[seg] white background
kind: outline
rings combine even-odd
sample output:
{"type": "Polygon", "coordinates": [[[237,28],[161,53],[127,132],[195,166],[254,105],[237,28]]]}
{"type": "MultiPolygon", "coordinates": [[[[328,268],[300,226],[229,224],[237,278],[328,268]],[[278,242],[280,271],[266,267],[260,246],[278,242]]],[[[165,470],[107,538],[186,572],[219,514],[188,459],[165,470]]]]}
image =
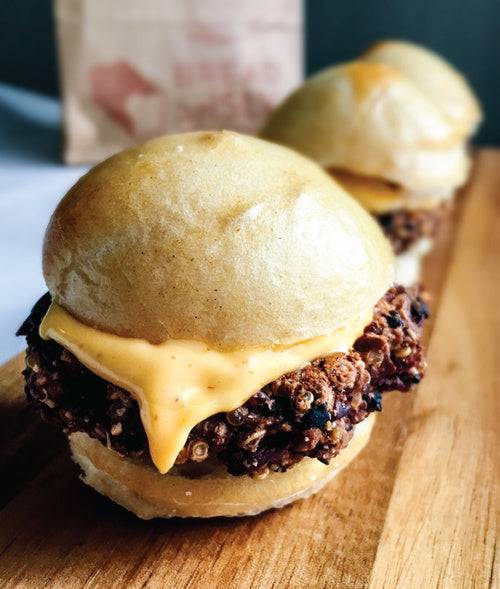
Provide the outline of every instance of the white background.
{"type": "Polygon", "coordinates": [[[0,365],[25,348],[24,338],[16,337],[15,333],[36,301],[46,290],[41,269],[41,250],[45,228],[56,205],[71,185],[87,170],[83,167],[67,167],[61,161],[60,106],[57,100],[0,84],[0,365]]]}

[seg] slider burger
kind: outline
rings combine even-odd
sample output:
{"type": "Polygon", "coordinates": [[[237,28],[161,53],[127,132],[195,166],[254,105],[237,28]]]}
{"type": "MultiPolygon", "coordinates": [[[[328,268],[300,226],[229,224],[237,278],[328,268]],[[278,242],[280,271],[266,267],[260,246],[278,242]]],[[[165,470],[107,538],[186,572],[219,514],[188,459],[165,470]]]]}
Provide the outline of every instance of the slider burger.
{"type": "Polygon", "coordinates": [[[289,146],[309,156],[323,167],[370,212],[377,218],[391,241],[398,258],[397,280],[407,285],[418,279],[421,257],[430,249],[435,232],[447,214],[453,194],[467,179],[471,163],[466,144],[480,122],[481,112],[478,102],[464,78],[439,56],[419,46],[400,41],[387,41],[376,44],[355,61],[327,69],[313,76],[283,102],[271,116],[260,134],[263,138],[289,146]]]}
{"type": "Polygon", "coordinates": [[[27,397],[46,420],[64,431],[87,484],[143,518],[179,516],[207,517],[255,514],[314,493],[357,454],[367,440],[384,391],[413,389],[426,368],[418,338],[427,310],[416,288],[408,289],[393,284],[394,262],[392,251],[375,221],[313,162],[284,147],[231,132],[200,132],[159,138],[111,157],[84,175],[57,206],[46,232],[43,251],[43,271],[49,289],[19,331],[28,341],[25,376],[27,397]]]}

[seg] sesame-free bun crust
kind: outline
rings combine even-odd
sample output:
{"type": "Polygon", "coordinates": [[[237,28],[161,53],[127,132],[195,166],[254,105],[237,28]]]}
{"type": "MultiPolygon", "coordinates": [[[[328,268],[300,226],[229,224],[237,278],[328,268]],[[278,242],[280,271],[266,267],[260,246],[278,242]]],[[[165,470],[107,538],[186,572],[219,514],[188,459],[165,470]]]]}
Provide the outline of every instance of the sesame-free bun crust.
{"type": "Polygon", "coordinates": [[[276,109],[260,133],[262,137],[293,148],[307,155],[326,168],[337,168],[394,182],[415,193],[427,193],[461,185],[466,179],[469,168],[469,160],[461,131],[422,88],[392,65],[359,60],[327,69],[311,77],[276,109]]]}
{"type": "Polygon", "coordinates": [[[293,343],[333,331],[371,309],[393,282],[394,262],[391,249],[374,220],[317,165],[289,149],[231,132],[202,132],[162,137],[118,154],[92,169],[69,191],[52,216],[45,237],[43,256],[44,275],[53,298],[80,321],[109,333],[138,337],[157,344],[171,338],[201,341],[214,348],[229,350],[261,345],[293,343]]]}
{"type": "Polygon", "coordinates": [[[70,434],[69,439],[73,457],[83,471],[82,480],[87,484],[143,519],[177,517],[204,517],[254,515],[269,509],[281,507],[301,498],[306,498],[319,490],[358,454],[368,439],[376,417],[372,414],[369,418],[357,425],[352,440],[328,466],[315,459],[306,458],[284,473],[270,473],[265,479],[253,479],[247,476],[236,477],[228,474],[221,468],[188,473],[180,467],[175,467],[163,476],[147,461],[136,458],[124,458],[82,432],[70,434]]]}
{"type": "Polygon", "coordinates": [[[409,42],[396,40],[387,40],[376,43],[365,51],[360,58],[364,61],[385,64],[392,66],[418,86],[421,91],[428,96],[443,113],[461,136],[468,137],[474,133],[482,118],[481,108],[478,101],[466,79],[448,62],[440,56],[426,48],[409,42]]]}

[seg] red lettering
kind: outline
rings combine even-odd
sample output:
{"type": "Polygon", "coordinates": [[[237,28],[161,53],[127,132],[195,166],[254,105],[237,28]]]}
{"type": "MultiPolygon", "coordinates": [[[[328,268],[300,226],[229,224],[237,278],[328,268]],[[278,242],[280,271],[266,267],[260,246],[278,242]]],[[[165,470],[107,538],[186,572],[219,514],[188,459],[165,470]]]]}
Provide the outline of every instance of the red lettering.
{"type": "Polygon", "coordinates": [[[194,74],[193,69],[191,65],[185,62],[178,62],[173,64],[174,81],[177,87],[183,88],[193,84],[194,80],[194,74]]]}
{"type": "Polygon", "coordinates": [[[269,83],[275,83],[281,76],[281,69],[279,65],[275,62],[271,61],[265,61],[262,65],[264,82],[269,83]]]}
{"type": "Polygon", "coordinates": [[[225,84],[229,85],[236,82],[236,73],[237,69],[235,61],[223,61],[220,65],[220,72],[222,80],[225,84]]]}

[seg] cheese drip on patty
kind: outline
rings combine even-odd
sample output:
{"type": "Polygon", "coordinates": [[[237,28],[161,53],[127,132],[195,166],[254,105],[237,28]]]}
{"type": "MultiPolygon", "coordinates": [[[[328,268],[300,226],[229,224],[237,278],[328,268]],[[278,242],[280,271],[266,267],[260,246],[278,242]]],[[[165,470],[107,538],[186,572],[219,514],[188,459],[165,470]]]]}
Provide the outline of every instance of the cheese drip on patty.
{"type": "Polygon", "coordinates": [[[177,456],[183,447],[192,428],[201,421],[217,413],[231,411],[239,407],[264,386],[286,373],[297,369],[312,360],[336,351],[347,351],[372,318],[373,309],[361,314],[350,323],[340,327],[332,334],[320,336],[289,345],[277,345],[225,352],[212,349],[202,342],[172,339],[156,345],[139,338],[126,338],[89,327],[73,317],[59,305],[53,301],[40,327],[41,338],[54,340],[75,355],[82,364],[99,376],[128,391],[139,404],[141,418],[148,440],[151,459],[161,474],[165,474],[174,464],[177,456]]]}
{"type": "Polygon", "coordinates": [[[451,199],[454,193],[454,187],[435,189],[430,189],[426,191],[412,191],[399,184],[379,178],[360,175],[340,169],[333,168],[328,171],[333,178],[367,210],[375,214],[383,214],[393,212],[400,209],[417,210],[432,210],[438,207],[443,201],[451,199]]]}

